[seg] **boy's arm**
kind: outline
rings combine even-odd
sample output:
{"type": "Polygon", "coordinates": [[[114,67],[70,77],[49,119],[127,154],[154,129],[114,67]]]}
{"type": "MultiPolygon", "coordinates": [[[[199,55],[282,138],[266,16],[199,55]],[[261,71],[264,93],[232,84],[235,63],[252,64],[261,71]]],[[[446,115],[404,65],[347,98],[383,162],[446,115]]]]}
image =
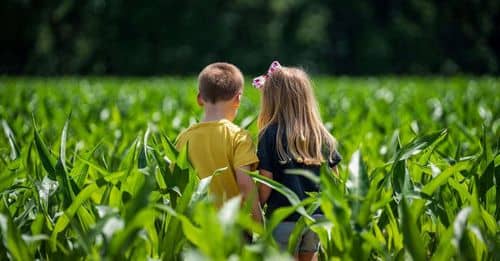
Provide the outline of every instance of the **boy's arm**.
{"type": "MultiPolygon", "coordinates": [[[[270,195],[272,191],[272,189],[268,186],[262,183],[258,185],[259,196],[260,202],[262,205],[266,202],[270,195]]],[[[273,178],[273,176],[272,172],[262,169],[259,170],[260,175],[264,176],[271,179],[273,178]]]]}
{"type": "Polygon", "coordinates": [[[258,222],[262,222],[262,215],[260,206],[259,202],[257,198],[258,196],[256,186],[254,182],[251,178],[246,172],[251,171],[251,165],[246,165],[235,169],[235,173],[237,182],[245,203],[250,204],[252,213],[251,213],[254,220],[258,222]]]}

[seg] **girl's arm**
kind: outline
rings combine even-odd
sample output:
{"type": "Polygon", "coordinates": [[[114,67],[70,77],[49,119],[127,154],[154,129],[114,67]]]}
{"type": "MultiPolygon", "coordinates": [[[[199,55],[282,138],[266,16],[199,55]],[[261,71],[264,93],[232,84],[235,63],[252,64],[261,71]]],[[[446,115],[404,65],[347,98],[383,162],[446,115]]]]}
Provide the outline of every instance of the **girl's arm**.
{"type": "Polygon", "coordinates": [[[334,152],[331,156],[328,163],[333,173],[338,177],[339,177],[339,175],[338,164],[341,162],[342,158],[338,151],[334,151],[334,152]]]}
{"type": "MultiPolygon", "coordinates": [[[[259,182],[258,189],[260,201],[260,202],[262,205],[266,202],[269,197],[271,193],[272,189],[266,185],[259,182]]],[[[260,175],[261,175],[271,179],[273,178],[273,174],[269,171],[263,169],[259,169],[260,175]]]]}
{"type": "Polygon", "coordinates": [[[334,174],[338,177],[339,176],[339,172],[337,164],[336,166],[332,167],[331,169],[334,174]]]}

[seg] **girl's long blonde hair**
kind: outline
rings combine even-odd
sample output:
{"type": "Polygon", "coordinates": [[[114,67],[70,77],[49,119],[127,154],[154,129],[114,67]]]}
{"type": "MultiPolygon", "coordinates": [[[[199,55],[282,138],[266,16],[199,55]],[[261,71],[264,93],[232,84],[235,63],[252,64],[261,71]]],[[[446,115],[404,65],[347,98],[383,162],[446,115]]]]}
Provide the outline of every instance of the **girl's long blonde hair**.
{"type": "Polygon", "coordinates": [[[326,129],[321,120],[316,100],[313,93],[311,81],[308,76],[303,70],[297,68],[284,67],[273,72],[266,80],[263,87],[261,101],[261,111],[258,118],[259,137],[261,136],[270,125],[277,124],[276,147],[279,159],[281,161],[287,162],[293,159],[300,163],[308,165],[319,165],[325,161],[323,154],[325,148],[330,153],[329,158],[334,153],[336,146],[336,140],[326,129]],[[286,135],[287,147],[287,152],[285,150],[282,138],[284,134],[286,135]]]}

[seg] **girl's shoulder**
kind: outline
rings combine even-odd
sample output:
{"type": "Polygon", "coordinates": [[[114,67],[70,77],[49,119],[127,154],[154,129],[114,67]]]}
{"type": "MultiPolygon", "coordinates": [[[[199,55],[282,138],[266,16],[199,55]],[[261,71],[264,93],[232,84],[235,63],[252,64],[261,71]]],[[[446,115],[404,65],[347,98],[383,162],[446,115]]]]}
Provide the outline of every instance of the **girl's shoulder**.
{"type": "Polygon", "coordinates": [[[271,138],[275,138],[277,134],[278,125],[276,124],[272,124],[268,126],[260,133],[260,139],[271,138]]]}
{"type": "Polygon", "coordinates": [[[274,152],[276,147],[276,143],[277,131],[278,127],[277,124],[272,124],[267,127],[263,130],[261,132],[259,135],[258,142],[258,146],[261,150],[265,148],[270,152],[274,152]]]}

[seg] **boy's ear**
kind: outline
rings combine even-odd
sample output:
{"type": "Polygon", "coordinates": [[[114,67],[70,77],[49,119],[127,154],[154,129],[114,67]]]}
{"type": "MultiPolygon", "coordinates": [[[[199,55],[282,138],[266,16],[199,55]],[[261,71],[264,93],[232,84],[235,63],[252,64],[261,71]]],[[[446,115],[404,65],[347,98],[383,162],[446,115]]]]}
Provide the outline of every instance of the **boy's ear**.
{"type": "Polygon", "coordinates": [[[237,94],[234,98],[234,100],[235,104],[239,105],[241,103],[242,93],[237,94]]]}
{"type": "Polygon", "coordinates": [[[203,107],[204,106],[204,102],[203,98],[202,98],[200,93],[198,93],[197,97],[197,101],[198,105],[203,107]]]}

